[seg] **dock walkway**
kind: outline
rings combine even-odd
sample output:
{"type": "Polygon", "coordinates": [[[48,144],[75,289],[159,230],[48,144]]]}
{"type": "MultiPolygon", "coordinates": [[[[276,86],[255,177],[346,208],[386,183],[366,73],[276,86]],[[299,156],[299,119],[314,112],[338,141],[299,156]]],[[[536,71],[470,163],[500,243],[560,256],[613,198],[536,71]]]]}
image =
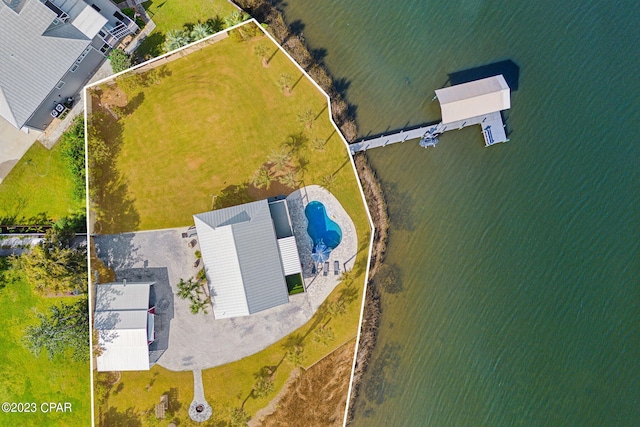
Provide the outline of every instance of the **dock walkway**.
{"type": "Polygon", "coordinates": [[[452,122],[446,124],[440,123],[428,125],[413,129],[406,130],[402,130],[385,135],[378,136],[370,138],[365,138],[349,146],[352,154],[374,148],[382,147],[392,144],[420,138],[420,145],[424,147],[435,146],[438,141],[438,136],[446,131],[453,130],[457,130],[474,125],[481,125],[482,132],[486,146],[508,141],[500,112],[494,112],[486,115],[470,118],[463,121],[452,122]]]}

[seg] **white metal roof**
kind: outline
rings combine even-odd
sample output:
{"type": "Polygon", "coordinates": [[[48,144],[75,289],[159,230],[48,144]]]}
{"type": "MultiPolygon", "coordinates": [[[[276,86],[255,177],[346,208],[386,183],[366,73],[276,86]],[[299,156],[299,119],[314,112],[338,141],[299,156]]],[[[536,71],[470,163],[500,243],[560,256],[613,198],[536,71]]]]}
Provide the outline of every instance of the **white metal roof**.
{"type": "Polygon", "coordinates": [[[103,349],[103,353],[97,359],[97,371],[116,371],[149,370],[149,351],[148,344],[154,336],[154,316],[148,312],[151,282],[130,282],[128,283],[109,283],[96,286],[96,296],[94,318],[94,327],[98,332],[100,345],[103,349]]]}
{"type": "Polygon", "coordinates": [[[278,244],[285,276],[301,272],[302,270],[297,246],[294,235],[286,238],[278,239],[278,244]]]}
{"type": "Polygon", "coordinates": [[[90,39],[96,36],[98,33],[108,21],[106,18],[88,4],[72,22],[73,25],[90,39]]]}
{"type": "Polygon", "coordinates": [[[121,283],[114,283],[100,284],[96,286],[96,311],[117,310],[147,310],[149,306],[150,288],[154,282],[123,282],[121,283]]]}
{"type": "Polygon", "coordinates": [[[99,344],[104,349],[102,354],[97,359],[97,371],[118,371],[149,370],[149,354],[147,342],[147,332],[146,327],[141,329],[105,330],[98,330],[99,336],[99,344]]]}
{"type": "Polygon", "coordinates": [[[510,89],[502,75],[491,77],[470,82],[440,89],[435,91],[441,106],[442,116],[442,123],[445,124],[504,110],[510,109],[510,89]]]}
{"type": "Polygon", "coordinates": [[[213,229],[197,217],[194,217],[203,260],[209,281],[214,283],[213,303],[214,315],[217,318],[234,317],[248,315],[249,311],[248,305],[232,229],[231,226],[224,226],[213,229]]]}
{"type": "Polygon", "coordinates": [[[216,318],[243,316],[271,308],[288,302],[288,292],[274,226],[267,199],[194,215],[194,219],[200,244],[203,262],[213,297],[214,314],[216,318]]]}

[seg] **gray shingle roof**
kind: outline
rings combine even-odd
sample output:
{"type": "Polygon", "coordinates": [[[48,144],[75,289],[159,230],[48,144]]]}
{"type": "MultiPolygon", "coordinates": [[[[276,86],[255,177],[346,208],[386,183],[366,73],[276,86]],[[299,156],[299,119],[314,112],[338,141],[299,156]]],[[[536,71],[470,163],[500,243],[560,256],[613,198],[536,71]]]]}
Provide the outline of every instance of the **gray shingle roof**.
{"type": "MultiPolygon", "coordinates": [[[[233,240],[242,278],[249,313],[253,313],[277,306],[288,302],[288,293],[273,224],[267,200],[264,200],[195,215],[193,216],[210,228],[231,227],[233,235],[233,240]]],[[[206,252],[208,245],[216,242],[202,242],[203,233],[198,230],[203,257],[206,267],[208,257],[206,252]]],[[[207,268],[213,291],[216,292],[216,270],[207,268]]],[[[224,295],[217,294],[216,298],[224,298],[224,295]]]]}
{"type": "Polygon", "coordinates": [[[91,41],[76,30],[62,27],[71,25],[61,23],[61,29],[49,30],[54,36],[43,35],[57,15],[38,0],[26,0],[19,14],[8,7],[0,7],[0,81],[0,114],[8,121],[18,128],[22,127],[32,114],[69,69],[91,41]]]}

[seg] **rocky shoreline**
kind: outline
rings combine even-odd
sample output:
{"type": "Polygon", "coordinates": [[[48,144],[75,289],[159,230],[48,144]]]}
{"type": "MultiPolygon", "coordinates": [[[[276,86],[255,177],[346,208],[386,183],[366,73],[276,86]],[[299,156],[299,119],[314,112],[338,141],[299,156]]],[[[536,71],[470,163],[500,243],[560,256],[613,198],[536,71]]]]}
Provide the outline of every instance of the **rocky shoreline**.
{"type": "MultiPolygon", "coordinates": [[[[365,155],[361,153],[354,156],[356,168],[375,228],[368,283],[355,368],[353,378],[351,398],[347,418],[347,425],[353,420],[355,402],[358,396],[362,378],[367,369],[376,341],[381,314],[380,293],[373,279],[385,258],[389,224],[389,220],[386,202],[379,182],[365,155]]],[[[352,143],[357,137],[357,128],[352,113],[352,109],[336,89],[328,72],[310,53],[302,36],[292,33],[284,18],[283,13],[267,0],[234,0],[235,4],[262,23],[267,25],[267,30],[330,97],[332,117],[347,142],[352,143]]]]}

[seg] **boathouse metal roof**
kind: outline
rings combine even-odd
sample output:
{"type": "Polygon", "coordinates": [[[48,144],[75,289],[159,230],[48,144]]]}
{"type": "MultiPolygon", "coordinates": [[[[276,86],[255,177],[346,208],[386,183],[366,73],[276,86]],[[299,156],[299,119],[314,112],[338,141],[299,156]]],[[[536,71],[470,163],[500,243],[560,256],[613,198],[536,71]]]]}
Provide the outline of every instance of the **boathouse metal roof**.
{"type": "Polygon", "coordinates": [[[203,261],[212,296],[214,316],[218,318],[224,318],[248,315],[289,302],[288,292],[274,226],[267,199],[245,204],[194,215],[194,220],[197,231],[203,261]]]}
{"type": "Polygon", "coordinates": [[[441,106],[442,116],[442,124],[446,124],[456,122],[475,117],[482,116],[495,112],[505,110],[510,108],[510,89],[502,75],[498,75],[492,77],[461,84],[440,89],[435,91],[441,106]]]}

